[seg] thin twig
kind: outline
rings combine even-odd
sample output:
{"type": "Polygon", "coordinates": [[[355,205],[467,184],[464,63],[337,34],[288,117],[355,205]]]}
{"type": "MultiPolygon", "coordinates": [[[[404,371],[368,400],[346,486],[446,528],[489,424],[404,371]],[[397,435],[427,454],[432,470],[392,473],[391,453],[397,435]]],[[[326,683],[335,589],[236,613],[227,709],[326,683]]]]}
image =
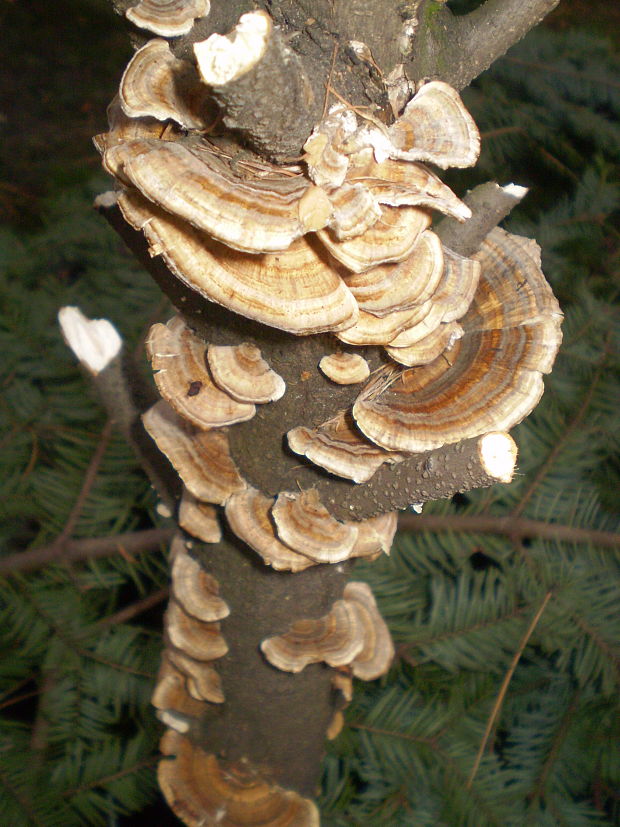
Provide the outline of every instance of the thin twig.
{"type": "Polygon", "coordinates": [[[496,534],[519,540],[526,538],[537,538],[578,543],[590,543],[594,545],[610,548],[620,548],[620,533],[589,529],[523,518],[479,514],[473,515],[423,515],[404,514],[399,517],[399,526],[401,530],[413,532],[429,531],[433,532],[446,531],[496,534]]]}
{"type": "Polygon", "coordinates": [[[52,545],[64,546],[65,542],[71,537],[74,528],[80,517],[86,501],[91,491],[105,453],[107,449],[112,432],[112,420],[108,418],[98,438],[97,446],[91,458],[85,473],[80,491],[71,510],[64,527],[52,545]]]}
{"type": "Polygon", "coordinates": [[[613,87],[620,89],[620,82],[611,79],[611,77],[605,78],[597,77],[584,73],[563,68],[549,64],[538,62],[525,60],[511,56],[505,56],[503,60],[529,68],[537,69],[547,73],[562,74],[576,79],[613,87]]]}
{"type": "Polygon", "coordinates": [[[97,627],[107,627],[127,622],[143,612],[147,611],[160,603],[168,599],[169,595],[169,587],[164,587],[140,600],[135,602],[119,611],[102,619],[97,623],[97,627]]]}
{"type": "Polygon", "coordinates": [[[63,793],[64,797],[68,798],[96,787],[103,786],[138,771],[143,768],[153,766],[160,760],[160,756],[151,756],[135,764],[130,767],[87,783],[78,787],[67,790],[63,793]]]}
{"type": "Polygon", "coordinates": [[[474,762],[466,787],[470,789],[476,775],[490,736],[504,701],[510,682],[525,648],[539,621],[552,595],[550,590],[545,596],[523,636],[507,671],[488,720],[484,735],[474,762]]]}
{"type": "Polygon", "coordinates": [[[171,540],[174,533],[174,528],[154,528],[141,531],[124,533],[108,537],[67,540],[61,547],[54,544],[29,551],[10,555],[0,560],[0,576],[8,576],[35,570],[54,562],[73,562],[90,560],[113,555],[121,552],[121,549],[130,554],[152,551],[171,540]]]}

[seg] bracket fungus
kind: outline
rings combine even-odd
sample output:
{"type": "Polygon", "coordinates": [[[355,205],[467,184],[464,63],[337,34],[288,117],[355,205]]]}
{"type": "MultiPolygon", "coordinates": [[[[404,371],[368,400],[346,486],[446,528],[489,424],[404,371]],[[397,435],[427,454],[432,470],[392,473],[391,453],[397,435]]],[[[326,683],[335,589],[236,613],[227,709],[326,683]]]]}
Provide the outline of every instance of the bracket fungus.
{"type": "MultiPolygon", "coordinates": [[[[201,32],[171,46],[166,39],[188,33],[195,19],[209,13],[209,0],[141,0],[125,12],[130,21],[159,35],[134,53],[108,112],[109,130],[94,140],[114,180],[124,237],[139,235],[156,275],[184,315],[152,327],[146,345],[162,400],[143,414],[144,427],[185,483],[177,521],[192,536],[239,553],[238,582],[279,594],[276,627],[290,629],[279,636],[257,621],[247,648],[255,673],[299,672],[310,663],[331,665],[335,685],[349,701],[353,676],[370,681],[388,671],[395,649],[367,584],[336,582],[351,558],[372,559],[389,552],[397,524],[396,508],[512,477],[517,449],[506,431],[528,414],[537,402],[561,341],[559,307],[542,273],[536,244],[487,225],[472,244],[459,245],[457,233],[432,227],[434,211],[462,223],[478,215],[425,164],[442,168],[474,165],[480,150],[480,134],[456,91],[440,80],[421,83],[414,95],[402,65],[386,76],[385,90],[395,116],[385,124],[378,108],[349,106],[342,100],[320,116],[320,101],[308,84],[302,58],[264,9],[247,12],[228,34],[201,32]],[[292,572],[323,604],[291,600],[279,572],[292,572]],[[246,454],[255,441],[265,448],[261,464],[280,466],[270,477],[246,454]],[[278,137],[294,131],[304,154],[284,151],[278,137]],[[275,90],[284,100],[278,112],[263,110],[263,99],[273,102],[275,90]]],[[[180,539],[173,547],[171,599],[165,617],[165,652],[152,702],[169,730],[163,738],[158,780],[171,807],[187,825],[319,827],[314,803],[269,781],[279,762],[262,773],[224,740],[209,754],[188,738],[211,738],[228,714],[227,703],[207,722],[208,706],[236,693],[227,670],[244,660],[220,632],[239,623],[239,594],[222,592],[208,568],[224,582],[218,554],[192,555],[180,539]]],[[[369,66],[375,62],[366,44],[351,41],[348,48],[369,66]]]]}
{"type": "Polygon", "coordinates": [[[138,3],[128,8],[125,13],[127,18],[137,26],[166,37],[175,37],[189,32],[193,25],[195,19],[209,14],[210,8],[210,0],[139,0],[138,3]]]}
{"type": "Polygon", "coordinates": [[[271,664],[282,670],[297,673],[311,663],[324,662],[333,667],[350,667],[354,675],[364,680],[372,680],[387,672],[394,655],[394,649],[390,634],[377,606],[369,586],[365,583],[352,581],[345,586],[342,600],[336,601],[327,615],[317,619],[296,620],[285,634],[264,640],[261,644],[262,652],[271,664]]]}
{"type": "Polygon", "coordinates": [[[227,436],[223,430],[203,431],[184,420],[162,399],[146,412],[142,418],[144,426],[159,448],[168,458],[190,492],[201,502],[223,505],[232,494],[245,488],[245,483],[229,454],[227,436]]]}
{"type": "Polygon", "coordinates": [[[220,389],[213,380],[206,360],[207,348],[203,340],[192,332],[180,317],[176,316],[165,325],[158,323],[151,327],[146,343],[146,349],[155,373],[154,378],[162,397],[184,418],[199,428],[206,429],[220,427],[251,419],[256,411],[254,404],[240,402],[224,390],[220,389]]]}
{"type": "Polygon", "coordinates": [[[158,780],[163,793],[174,812],[189,827],[201,827],[212,824],[221,827],[311,827],[319,827],[318,809],[312,801],[268,781],[247,762],[219,762],[215,755],[204,752],[187,738],[169,729],[161,739],[160,748],[165,758],[160,761],[158,769],[158,780]]]}

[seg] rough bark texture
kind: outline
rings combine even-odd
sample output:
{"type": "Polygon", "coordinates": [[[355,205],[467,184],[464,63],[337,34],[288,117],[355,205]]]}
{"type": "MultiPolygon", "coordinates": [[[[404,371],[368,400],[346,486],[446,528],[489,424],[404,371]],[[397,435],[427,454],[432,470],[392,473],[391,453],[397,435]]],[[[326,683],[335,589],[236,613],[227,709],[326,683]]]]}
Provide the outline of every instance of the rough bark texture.
{"type": "MultiPolygon", "coordinates": [[[[393,0],[267,0],[254,5],[249,0],[213,1],[210,17],[198,22],[189,35],[171,42],[177,56],[190,57],[192,43],[214,32],[227,33],[241,14],[258,5],[270,12],[298,61],[299,75],[296,83],[260,83],[260,100],[252,104],[253,84],[247,83],[248,100],[235,102],[235,136],[240,146],[259,148],[268,158],[298,158],[303,143],[324,107],[337,99],[332,90],[357,107],[371,107],[373,116],[388,121],[390,116],[383,78],[398,64],[403,62],[411,80],[439,77],[460,89],[522,36],[557,4],[558,0],[489,0],[473,14],[456,19],[443,5],[432,0],[404,3],[393,0]],[[296,123],[283,136],[279,113],[286,108],[297,113],[296,123]],[[371,50],[372,60],[361,60],[348,43],[363,40],[371,50]],[[313,93],[306,107],[299,109],[299,90],[308,84],[313,93]]],[[[324,732],[336,703],[330,684],[330,670],[316,665],[292,676],[267,666],[258,648],[263,637],[284,632],[297,617],[320,617],[342,592],[348,566],[319,566],[297,575],[277,573],[263,566],[255,555],[229,535],[220,545],[196,548],[207,569],[217,578],[232,614],[221,625],[231,651],[219,664],[227,702],[209,710],[196,736],[204,748],[229,758],[247,757],[277,782],[311,796],[317,785],[324,732]]],[[[262,327],[205,301],[172,277],[159,258],[150,259],[140,234],[130,230],[113,207],[105,215],[189,322],[210,342],[225,344],[249,341],[257,344],[273,368],[287,381],[287,394],[279,403],[262,406],[253,421],[230,428],[232,455],[246,478],[267,493],[316,486],[335,517],[361,518],[485,483],[472,461],[476,440],[414,457],[393,469],[383,469],[364,486],[333,478],[290,453],[282,440],[287,430],[300,424],[316,426],[352,403],[358,388],[335,388],[315,368],[325,352],[349,349],[328,335],[300,338],[262,327]]],[[[461,229],[444,224],[445,241],[458,252],[469,253],[512,206],[494,187],[479,200],[490,208],[476,211],[482,217],[461,229]]],[[[384,359],[379,348],[359,349],[374,370],[384,359]]],[[[133,28],[133,42],[140,45],[147,37],[133,28]]],[[[113,0],[121,13],[133,0],[113,0]]],[[[231,103],[221,96],[224,112],[231,103]]]]}

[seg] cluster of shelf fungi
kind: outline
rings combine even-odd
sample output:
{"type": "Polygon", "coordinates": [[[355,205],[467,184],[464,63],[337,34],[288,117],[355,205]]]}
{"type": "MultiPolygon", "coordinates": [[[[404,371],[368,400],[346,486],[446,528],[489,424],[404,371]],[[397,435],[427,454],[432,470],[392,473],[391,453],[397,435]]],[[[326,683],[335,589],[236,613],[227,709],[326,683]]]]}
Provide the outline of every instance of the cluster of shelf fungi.
{"type": "MultiPolygon", "coordinates": [[[[508,431],[537,404],[561,340],[559,306],[543,276],[536,242],[493,228],[473,255],[464,256],[445,246],[431,226],[434,212],[465,222],[471,211],[425,164],[443,168],[473,166],[479,153],[479,132],[455,90],[438,80],[423,84],[409,100],[398,90],[391,95],[393,121],[388,124],[339,102],[327,110],[305,143],[303,158],[286,165],[235,157],[233,142],[211,140],[221,90],[242,86],[271,51],[287,48],[266,12],[245,13],[229,36],[214,35],[194,45],[194,60],[176,58],[165,39],[187,33],[209,10],[208,0],[142,0],[125,12],[134,24],[154,34],[131,58],[109,112],[109,131],[94,140],[117,187],[105,202],[116,204],[128,224],[143,234],[149,251],[208,308],[218,305],[255,323],[299,337],[315,336],[324,350],[312,378],[325,384],[333,408],[323,421],[286,428],[287,452],[326,472],[324,483],[292,490],[264,491],[230,446],[232,428],[285,401],[288,384],[253,340],[210,344],[183,315],[152,327],[146,344],[161,400],[143,415],[144,425],[184,482],[177,520],[182,530],[171,546],[171,597],[165,620],[165,649],[152,701],[167,729],[161,742],[160,785],[172,809],[187,825],[319,825],[318,810],[310,799],[273,783],[249,762],[226,763],[194,744],[191,727],[209,705],[227,702],[217,663],[235,642],[225,640],[229,607],[215,579],[192,554],[190,536],[209,544],[221,541],[223,523],[269,567],[286,573],[389,553],[396,526],[396,510],[348,519],[322,494],[333,475],[360,488],[413,462],[426,483],[417,489],[419,501],[450,495],[464,486],[458,476],[433,484],[432,463],[463,452],[476,484],[511,480],[517,453],[508,431]]],[[[353,677],[371,681],[387,672],[395,649],[367,584],[350,581],[324,616],[298,619],[261,643],[262,655],[275,667],[295,674],[314,662],[333,668],[333,683],[345,701],[351,698],[353,677]]],[[[343,718],[339,711],[329,731],[335,736],[343,718]]]]}

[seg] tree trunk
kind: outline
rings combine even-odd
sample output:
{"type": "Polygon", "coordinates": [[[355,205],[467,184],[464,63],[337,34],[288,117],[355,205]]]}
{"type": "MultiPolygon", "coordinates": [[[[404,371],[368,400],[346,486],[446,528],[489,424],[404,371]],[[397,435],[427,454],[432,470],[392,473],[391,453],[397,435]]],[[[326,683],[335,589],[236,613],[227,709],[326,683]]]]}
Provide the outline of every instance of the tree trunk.
{"type": "MultiPolygon", "coordinates": [[[[227,129],[221,138],[234,140],[242,153],[248,150],[276,163],[300,158],[304,142],[331,103],[341,99],[387,123],[392,118],[386,80],[400,63],[413,84],[424,78],[443,79],[460,90],[554,8],[559,0],[488,0],[473,13],[455,19],[444,3],[420,0],[404,4],[395,0],[274,0],[260,3],[280,28],[280,48],[293,50],[294,60],[282,63],[276,54],[252,83],[219,91],[218,100],[227,129]]],[[[350,564],[318,565],[296,574],[273,571],[227,529],[220,544],[193,544],[193,553],[216,579],[231,613],[220,625],[230,651],[216,662],[226,700],[223,704],[204,704],[204,714],[191,725],[189,735],[198,746],[228,762],[249,762],[272,782],[312,798],[317,790],[325,731],[341,700],[331,683],[333,670],[322,664],[311,665],[295,675],[269,665],[260,651],[261,640],[284,633],[296,619],[323,617],[342,593],[350,574],[350,564]]],[[[204,299],[173,276],[159,257],[150,257],[142,235],[125,224],[116,207],[101,207],[102,212],[156,279],[183,317],[207,342],[217,344],[256,343],[269,364],[286,382],[287,392],[280,401],[259,406],[252,420],[229,427],[231,455],[243,478],[270,497],[284,491],[316,489],[328,510],[339,520],[360,520],[492,482],[475,463],[477,439],[415,455],[393,468],[385,466],[363,485],[334,477],[288,451],[283,435],[295,426],[315,427],[352,404],[360,389],[355,385],[336,387],[315,369],[321,356],[337,349],[361,353],[373,371],[386,362],[381,347],[350,348],[328,334],[300,337],[254,323],[204,299]]],[[[493,185],[472,198],[474,218],[462,226],[446,218],[441,230],[453,250],[468,256],[519,199],[493,185]]],[[[213,1],[209,16],[199,19],[189,33],[169,41],[176,57],[191,58],[191,44],[214,33],[227,34],[242,14],[256,7],[248,0],[213,1]]],[[[112,0],[120,14],[136,0],[112,0]]],[[[136,46],[147,41],[144,32],[131,28],[136,46]]]]}

